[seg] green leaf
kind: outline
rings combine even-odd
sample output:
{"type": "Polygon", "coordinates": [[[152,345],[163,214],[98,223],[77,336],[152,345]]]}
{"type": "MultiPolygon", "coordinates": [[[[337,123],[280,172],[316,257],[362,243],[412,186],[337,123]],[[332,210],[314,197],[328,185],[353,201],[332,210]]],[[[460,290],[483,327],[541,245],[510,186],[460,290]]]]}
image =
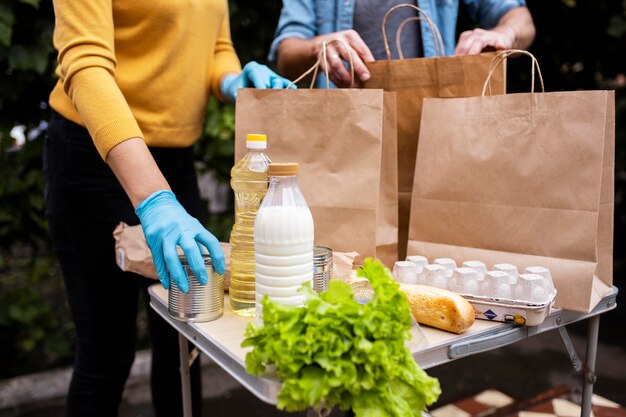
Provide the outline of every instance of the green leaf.
{"type": "Polygon", "coordinates": [[[623,37],[626,33],[626,18],[622,15],[616,15],[611,18],[607,30],[608,35],[619,39],[623,37]]]}
{"type": "Polygon", "coordinates": [[[47,68],[48,62],[48,55],[51,50],[48,46],[40,46],[27,48],[21,45],[17,45],[12,47],[9,56],[9,65],[14,70],[32,70],[39,74],[43,74],[47,68]]]}
{"type": "Polygon", "coordinates": [[[11,45],[12,29],[15,22],[15,16],[12,10],[5,5],[0,3],[0,45],[3,45],[7,47],[11,45]]]}
{"type": "Polygon", "coordinates": [[[338,280],[330,280],[328,291],[319,295],[306,286],[302,289],[307,298],[303,308],[288,306],[271,301],[266,297],[262,300],[264,325],[249,324],[242,346],[254,348],[246,355],[246,370],[252,374],[261,375],[271,366],[283,383],[278,396],[278,408],[293,411],[331,406],[338,406],[343,409],[352,407],[358,416],[417,416],[438,398],[441,391],[437,379],[429,377],[412,358],[406,343],[412,323],[407,299],[388,271],[380,262],[367,259],[357,274],[368,279],[375,292],[373,299],[364,305],[355,302],[350,285],[338,280]]]}
{"type": "Polygon", "coordinates": [[[332,304],[339,304],[345,302],[349,302],[349,300],[353,299],[353,295],[351,287],[346,283],[342,281],[338,280],[332,280],[328,282],[329,290],[325,293],[322,296],[324,300],[332,304]]]}
{"type": "Polygon", "coordinates": [[[36,9],[39,9],[40,1],[41,0],[19,0],[21,3],[30,5],[36,9]]]}

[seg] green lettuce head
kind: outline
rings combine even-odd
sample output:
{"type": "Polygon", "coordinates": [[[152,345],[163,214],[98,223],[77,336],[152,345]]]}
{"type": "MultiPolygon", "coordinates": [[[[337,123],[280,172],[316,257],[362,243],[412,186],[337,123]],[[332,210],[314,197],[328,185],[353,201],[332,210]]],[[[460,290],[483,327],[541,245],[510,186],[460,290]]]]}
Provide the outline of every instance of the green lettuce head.
{"type": "Polygon", "coordinates": [[[246,356],[246,370],[255,375],[263,375],[270,365],[282,381],[282,387],[278,395],[278,408],[288,411],[299,411],[311,407],[318,410],[329,410],[336,405],[343,410],[352,408],[357,417],[417,416],[437,399],[441,392],[438,380],[427,375],[413,359],[407,347],[412,321],[407,299],[386,268],[379,262],[368,258],[357,274],[370,280],[374,293],[372,300],[364,304],[357,303],[348,284],[339,280],[330,280],[328,291],[319,295],[305,285],[301,290],[307,295],[304,307],[294,307],[273,302],[266,297],[262,300],[264,325],[249,324],[242,347],[254,347],[246,356]]]}

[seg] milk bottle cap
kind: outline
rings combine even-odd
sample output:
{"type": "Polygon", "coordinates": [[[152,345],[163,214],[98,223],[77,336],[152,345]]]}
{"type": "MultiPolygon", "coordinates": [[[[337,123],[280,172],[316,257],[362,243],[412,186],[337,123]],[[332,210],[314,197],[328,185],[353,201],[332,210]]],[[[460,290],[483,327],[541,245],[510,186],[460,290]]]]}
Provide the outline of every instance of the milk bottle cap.
{"type": "Polygon", "coordinates": [[[266,135],[262,134],[247,134],[246,139],[246,149],[266,149],[267,145],[267,139],[266,135]]]}
{"type": "Polygon", "coordinates": [[[290,176],[297,176],[299,172],[299,163],[270,163],[268,170],[268,175],[271,176],[285,177],[290,176]]]}

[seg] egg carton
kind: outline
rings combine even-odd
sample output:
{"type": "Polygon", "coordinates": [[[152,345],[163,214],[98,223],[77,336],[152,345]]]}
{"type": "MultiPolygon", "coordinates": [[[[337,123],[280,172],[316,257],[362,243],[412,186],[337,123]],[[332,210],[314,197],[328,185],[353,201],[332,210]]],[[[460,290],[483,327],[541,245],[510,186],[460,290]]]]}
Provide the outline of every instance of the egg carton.
{"type": "Polygon", "coordinates": [[[556,290],[551,297],[546,303],[540,304],[530,304],[524,301],[495,299],[488,297],[484,297],[461,294],[464,298],[472,304],[476,318],[486,320],[511,323],[517,325],[537,326],[543,322],[553,308],[556,296],[556,290]]]}
{"type": "Polygon", "coordinates": [[[549,269],[539,266],[527,267],[523,273],[519,273],[517,266],[510,264],[495,264],[489,270],[483,262],[476,260],[464,261],[458,268],[455,260],[448,258],[436,258],[431,264],[424,256],[409,256],[406,261],[399,261],[395,263],[392,274],[397,281],[409,284],[427,285],[448,290],[461,295],[473,305],[476,318],[494,321],[509,322],[519,325],[537,325],[543,321],[554,304],[556,293],[549,269]]]}

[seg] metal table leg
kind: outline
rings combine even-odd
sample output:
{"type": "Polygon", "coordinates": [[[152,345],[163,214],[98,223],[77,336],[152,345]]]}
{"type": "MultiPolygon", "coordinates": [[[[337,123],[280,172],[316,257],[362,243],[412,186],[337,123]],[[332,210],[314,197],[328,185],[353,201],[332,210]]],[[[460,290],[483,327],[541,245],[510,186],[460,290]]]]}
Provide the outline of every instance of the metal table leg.
{"type": "Polygon", "coordinates": [[[184,417],[192,417],[191,391],[190,388],[190,363],[188,345],[188,340],[183,335],[179,333],[179,347],[180,369],[182,392],[183,414],[184,417]]]}
{"type": "Polygon", "coordinates": [[[593,390],[593,385],[595,381],[595,368],[598,340],[600,315],[589,317],[586,352],[586,371],[584,374],[584,380],[582,401],[581,408],[581,417],[589,417],[591,413],[591,405],[593,390]],[[592,377],[588,377],[590,374],[592,377]]]}
{"type": "Polygon", "coordinates": [[[585,363],[584,364],[576,352],[573,344],[565,327],[559,327],[558,330],[567,352],[568,352],[572,364],[577,373],[581,374],[583,378],[583,392],[581,404],[581,417],[590,417],[591,413],[591,403],[593,391],[593,386],[597,378],[595,371],[595,366],[597,351],[599,328],[599,315],[589,317],[588,326],[585,363]]]}

